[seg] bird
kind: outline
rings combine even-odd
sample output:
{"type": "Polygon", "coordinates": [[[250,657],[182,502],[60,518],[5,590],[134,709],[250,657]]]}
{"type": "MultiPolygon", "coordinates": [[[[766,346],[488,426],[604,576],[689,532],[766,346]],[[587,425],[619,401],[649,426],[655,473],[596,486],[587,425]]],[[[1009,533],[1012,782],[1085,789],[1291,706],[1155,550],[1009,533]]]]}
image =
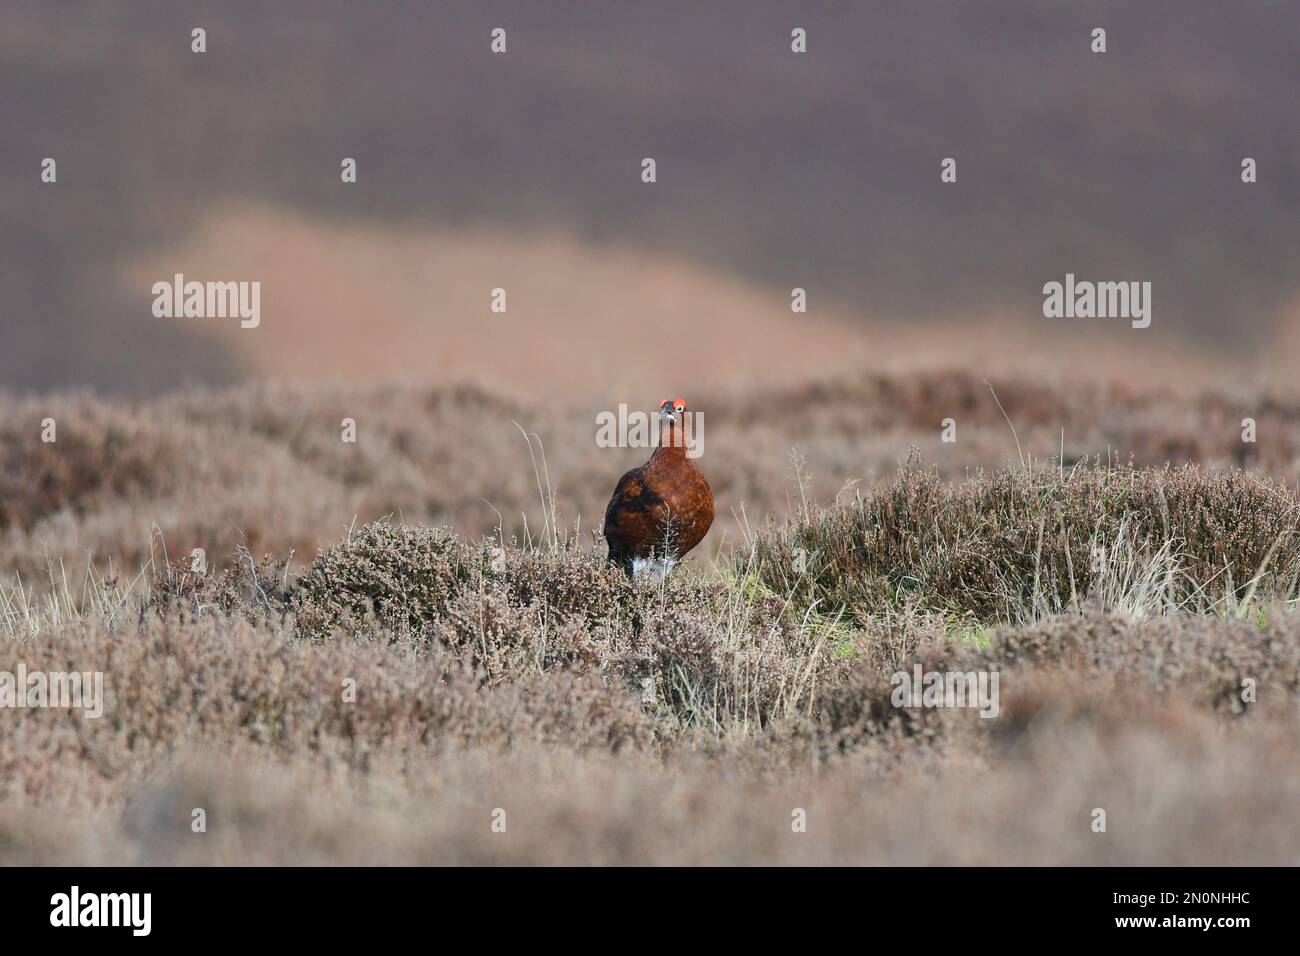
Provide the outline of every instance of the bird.
{"type": "Polygon", "coordinates": [[[604,526],[609,562],[622,568],[630,579],[646,572],[662,580],[683,557],[703,540],[714,519],[714,503],[710,486],[686,448],[684,423],[687,406],[683,399],[661,401],[659,412],[659,442],[646,464],[628,471],[618,482],[606,510],[604,526]]]}

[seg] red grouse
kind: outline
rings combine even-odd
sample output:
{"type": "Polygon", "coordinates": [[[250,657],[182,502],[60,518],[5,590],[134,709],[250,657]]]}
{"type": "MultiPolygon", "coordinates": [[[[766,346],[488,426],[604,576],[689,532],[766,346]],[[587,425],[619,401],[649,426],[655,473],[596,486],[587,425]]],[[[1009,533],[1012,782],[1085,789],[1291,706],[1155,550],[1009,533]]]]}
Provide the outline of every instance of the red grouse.
{"type": "Polygon", "coordinates": [[[691,457],[686,454],[684,421],[686,402],[679,400],[661,402],[659,417],[659,443],[647,463],[626,473],[617,484],[605,515],[604,532],[609,547],[609,561],[620,566],[631,578],[646,570],[664,577],[678,561],[704,538],[714,518],[713,498],[709,485],[691,457]]]}

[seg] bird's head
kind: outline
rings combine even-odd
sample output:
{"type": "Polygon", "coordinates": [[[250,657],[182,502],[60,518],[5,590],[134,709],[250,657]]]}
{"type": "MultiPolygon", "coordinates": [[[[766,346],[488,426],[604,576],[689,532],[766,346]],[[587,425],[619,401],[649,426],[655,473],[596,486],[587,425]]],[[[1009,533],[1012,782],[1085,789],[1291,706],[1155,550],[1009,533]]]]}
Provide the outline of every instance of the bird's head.
{"type": "Polygon", "coordinates": [[[660,404],[660,419],[662,423],[672,422],[679,425],[682,423],[687,407],[683,399],[678,398],[673,400],[665,399],[660,404]]]}
{"type": "Polygon", "coordinates": [[[661,401],[659,413],[659,436],[657,453],[667,453],[674,456],[683,455],[691,459],[698,457],[703,451],[703,419],[699,413],[688,413],[688,406],[683,398],[661,401]],[[690,414],[690,420],[686,417],[690,414]]]}

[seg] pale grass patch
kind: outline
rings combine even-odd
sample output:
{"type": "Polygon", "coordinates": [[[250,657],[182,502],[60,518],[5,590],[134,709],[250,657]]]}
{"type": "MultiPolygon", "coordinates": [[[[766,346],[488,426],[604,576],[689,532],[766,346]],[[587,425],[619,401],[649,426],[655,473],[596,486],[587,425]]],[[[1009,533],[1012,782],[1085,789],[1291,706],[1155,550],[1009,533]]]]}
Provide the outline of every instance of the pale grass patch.
{"type": "Polygon", "coordinates": [[[0,580],[0,635],[15,640],[32,639],[55,634],[69,626],[93,619],[111,628],[120,620],[137,613],[139,603],[149,591],[150,565],[143,565],[135,577],[124,583],[120,582],[110,559],[107,572],[100,572],[93,561],[87,560],[75,587],[62,558],[57,561],[47,558],[47,584],[39,592],[16,571],[11,580],[0,580]]]}

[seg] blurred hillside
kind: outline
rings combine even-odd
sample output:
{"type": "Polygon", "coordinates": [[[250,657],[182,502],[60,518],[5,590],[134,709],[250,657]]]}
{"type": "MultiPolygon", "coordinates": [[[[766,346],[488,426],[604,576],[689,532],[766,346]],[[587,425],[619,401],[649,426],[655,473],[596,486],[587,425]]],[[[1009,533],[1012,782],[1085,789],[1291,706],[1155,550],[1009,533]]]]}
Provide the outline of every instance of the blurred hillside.
{"type": "Polygon", "coordinates": [[[1223,347],[1241,362],[1269,345],[1300,294],[1300,20],[1290,2],[1026,3],[591,3],[7,3],[0,32],[0,329],[0,382],[17,391],[83,384],[129,392],[246,378],[505,380],[540,401],[558,385],[600,395],[742,381],[766,366],[801,373],[856,356],[900,358],[890,331],[951,330],[928,338],[942,364],[964,361],[972,339],[991,352],[1042,333],[1041,284],[1065,274],[1153,282],[1155,323],[1140,336],[1118,323],[1089,331],[1111,351],[1223,347]],[[265,317],[257,331],[152,318],[150,284],[179,270],[192,278],[263,280],[265,317]],[[488,288],[510,289],[510,315],[490,316],[488,288]],[[809,288],[811,315],[789,314],[789,288],[809,288]],[[642,156],[657,157],[659,182],[647,187],[637,177],[642,156]],[[1238,165],[1246,154],[1259,161],[1259,183],[1242,185],[1238,165]],[[488,54],[488,31],[509,30],[508,55],[488,54]],[[340,157],[358,158],[358,184],[339,183],[340,157]],[[939,184],[939,159],[958,158],[958,183],[939,184]],[[58,185],[38,182],[42,157],[58,158],[58,185]],[[1089,53],[1088,32],[1106,26],[1110,52],[1089,53]],[[809,54],[788,51],[793,25],[808,29],[809,54]],[[208,30],[208,53],[189,52],[192,27],[208,30]],[[1005,335],[992,339],[980,330],[994,318],[1005,335]],[[696,358],[679,366],[687,334],[696,358]]]}

